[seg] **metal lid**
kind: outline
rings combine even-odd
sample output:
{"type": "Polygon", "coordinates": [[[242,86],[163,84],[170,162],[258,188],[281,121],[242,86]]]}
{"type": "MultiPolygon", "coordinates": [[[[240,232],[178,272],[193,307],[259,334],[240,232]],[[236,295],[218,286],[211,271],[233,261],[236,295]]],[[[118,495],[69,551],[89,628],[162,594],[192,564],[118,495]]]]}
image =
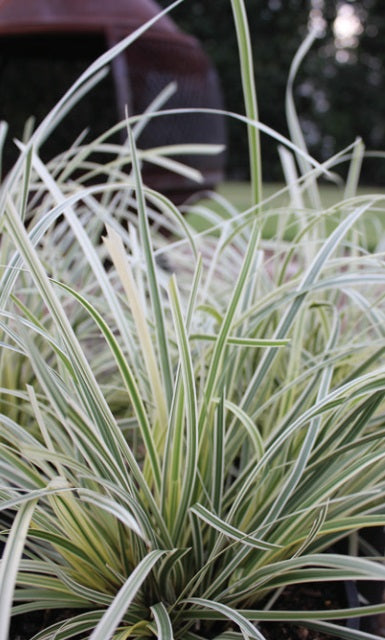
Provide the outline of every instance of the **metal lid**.
{"type": "MultiPolygon", "coordinates": [[[[99,33],[111,31],[116,31],[129,33],[159,13],[159,6],[151,0],[7,0],[0,0],[0,35],[12,35],[28,33],[85,31],[99,33]]],[[[178,38],[182,34],[172,20],[167,16],[163,16],[151,28],[149,32],[153,35],[157,32],[168,32],[170,36],[178,38]]]]}

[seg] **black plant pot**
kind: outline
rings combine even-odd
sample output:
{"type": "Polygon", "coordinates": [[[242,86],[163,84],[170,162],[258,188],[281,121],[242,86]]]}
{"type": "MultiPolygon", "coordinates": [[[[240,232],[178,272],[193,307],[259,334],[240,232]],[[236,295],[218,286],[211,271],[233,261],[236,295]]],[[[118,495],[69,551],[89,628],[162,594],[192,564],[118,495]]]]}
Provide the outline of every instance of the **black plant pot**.
{"type": "MultiPolygon", "coordinates": [[[[385,602],[385,582],[381,581],[360,581],[358,582],[346,581],[345,586],[347,605],[350,607],[358,607],[360,604],[360,594],[364,601],[371,605],[380,604],[385,602]]],[[[373,527],[364,529],[359,532],[360,542],[360,555],[367,556],[373,555],[379,557],[384,556],[385,552],[385,527],[373,527]]],[[[381,637],[385,637],[385,614],[365,616],[360,619],[352,619],[346,621],[349,628],[358,629],[381,637]]],[[[340,553],[348,553],[346,539],[336,545],[333,551],[340,553]]]]}
{"type": "MultiPolygon", "coordinates": [[[[365,529],[360,532],[363,546],[367,545],[369,547],[363,549],[363,555],[367,555],[370,550],[377,556],[383,557],[385,553],[385,531],[384,527],[375,527],[365,529]]],[[[362,581],[359,585],[359,592],[368,603],[373,605],[384,603],[385,599],[385,582],[381,581],[362,581]]],[[[385,638],[385,614],[378,615],[363,617],[361,627],[362,630],[385,638]]]]}
{"type": "MultiPolygon", "coordinates": [[[[359,605],[359,594],[357,582],[350,580],[344,581],[344,589],[347,607],[350,608],[357,608],[359,605]]],[[[362,618],[348,618],[345,623],[348,628],[357,630],[362,629],[362,618]]]]}

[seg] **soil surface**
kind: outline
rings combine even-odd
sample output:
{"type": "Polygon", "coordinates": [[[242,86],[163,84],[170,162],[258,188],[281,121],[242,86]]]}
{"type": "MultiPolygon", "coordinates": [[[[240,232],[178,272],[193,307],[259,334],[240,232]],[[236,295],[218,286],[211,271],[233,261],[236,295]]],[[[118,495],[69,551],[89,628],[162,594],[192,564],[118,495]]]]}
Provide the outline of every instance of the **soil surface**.
{"type": "MultiPolygon", "coordinates": [[[[319,584],[309,584],[287,587],[274,604],[274,609],[281,610],[299,610],[304,611],[317,610],[340,609],[346,607],[346,596],[341,585],[334,583],[319,584]]],[[[329,635],[300,626],[282,622],[275,623],[263,623],[259,624],[259,629],[265,636],[267,640],[334,640],[334,636],[329,635]]],[[[343,620],[337,623],[343,624],[343,620]]]]}
{"type": "MultiPolygon", "coordinates": [[[[309,584],[287,587],[274,604],[274,609],[281,610],[301,610],[305,611],[314,610],[340,609],[346,607],[346,594],[342,584],[333,583],[309,584]]],[[[71,615],[71,611],[48,611],[32,613],[25,616],[19,616],[13,619],[9,640],[29,640],[34,635],[60,619],[65,619],[71,615]]],[[[268,623],[263,622],[258,625],[259,630],[264,634],[266,640],[336,640],[336,637],[312,630],[305,627],[282,622],[268,623]]],[[[380,631],[380,616],[376,616],[376,628],[369,627],[366,620],[363,625],[365,629],[385,637],[380,631]]],[[[357,624],[358,620],[352,621],[348,625],[357,624]]],[[[344,624],[344,620],[337,623],[344,624]]],[[[352,605],[357,606],[353,601],[352,605]]]]}
{"type": "Polygon", "coordinates": [[[37,633],[47,628],[54,623],[65,619],[75,612],[67,611],[69,610],[52,611],[46,610],[48,611],[31,612],[24,615],[17,616],[12,620],[10,632],[9,636],[9,640],[29,640],[37,633]]]}

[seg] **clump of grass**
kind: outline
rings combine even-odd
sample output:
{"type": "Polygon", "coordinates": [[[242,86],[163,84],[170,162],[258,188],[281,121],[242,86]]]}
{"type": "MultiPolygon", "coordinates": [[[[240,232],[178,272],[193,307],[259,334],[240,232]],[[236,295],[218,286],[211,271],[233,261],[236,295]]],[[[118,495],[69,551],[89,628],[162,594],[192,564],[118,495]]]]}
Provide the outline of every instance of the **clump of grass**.
{"type": "MultiPolygon", "coordinates": [[[[357,196],[350,190],[345,199],[329,209],[315,208],[317,178],[336,167],[339,157],[320,167],[301,145],[270,132],[274,139],[297,151],[309,163],[304,174],[294,176],[291,156],[284,156],[293,206],[281,212],[282,231],[273,241],[262,238],[263,226],[275,207],[259,198],[248,211],[206,209],[210,229],[199,234],[167,199],[143,186],[139,165],[144,159],[169,163],[166,149],[143,154],[135,145],[135,119],[127,119],[128,141],[123,148],[110,147],[107,136],[90,143],[80,141],[63,156],[44,166],[37,154],[38,146],[75,97],[120,47],[97,62],[21,150],[20,158],[1,194],[1,371],[0,462],[2,471],[1,504],[5,547],[0,570],[0,640],[7,639],[10,612],[18,616],[45,609],[64,610],[61,620],[35,634],[34,640],[83,637],[99,640],[135,637],[184,638],[264,638],[257,624],[265,620],[290,620],[347,638],[363,638],[357,631],[342,629],[329,620],[383,611],[385,606],[362,606],[353,611],[285,612],[271,609],[267,597],[288,585],[311,581],[385,579],[385,568],[374,559],[323,552],[342,538],[365,527],[385,526],[383,506],[385,480],[383,255],[368,252],[356,240],[357,223],[374,208],[383,209],[383,195],[357,196]],[[300,222],[293,242],[285,241],[285,224],[294,212],[300,222]],[[100,151],[111,153],[111,163],[100,167],[92,158],[100,151]],[[174,238],[166,240],[156,227],[172,228],[174,238]],[[340,220],[331,232],[325,222],[338,215],[340,220]],[[312,202],[300,201],[304,188],[312,202]],[[88,177],[101,179],[89,186],[88,177]]],[[[249,46],[242,2],[233,0],[241,46],[249,46]]],[[[260,169],[254,162],[254,195],[260,169]]],[[[250,130],[264,127],[246,117],[250,130]]],[[[354,146],[352,170],[357,166],[354,146]]]]}

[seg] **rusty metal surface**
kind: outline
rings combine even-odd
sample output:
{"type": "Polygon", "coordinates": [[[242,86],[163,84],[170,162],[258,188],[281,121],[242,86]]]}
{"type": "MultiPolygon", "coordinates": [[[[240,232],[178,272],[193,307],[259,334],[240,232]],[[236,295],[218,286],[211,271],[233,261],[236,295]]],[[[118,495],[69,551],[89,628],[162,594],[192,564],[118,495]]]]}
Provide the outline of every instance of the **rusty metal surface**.
{"type": "MultiPolygon", "coordinates": [[[[39,95],[38,110],[46,99],[48,111],[51,99],[57,98],[52,89],[57,86],[63,71],[67,78],[86,60],[87,52],[93,56],[98,55],[159,13],[160,7],[152,0],[0,0],[0,59],[3,71],[0,75],[0,89],[4,97],[12,85],[15,93],[24,91],[24,86],[17,79],[23,71],[37,82],[36,69],[42,68],[39,74],[44,87],[30,91],[25,81],[25,95],[18,95],[17,102],[27,107],[32,94],[39,95]]],[[[127,104],[131,114],[142,113],[165,86],[174,81],[178,88],[164,108],[222,108],[221,92],[217,75],[211,63],[196,39],[181,31],[169,16],[164,16],[112,62],[113,89],[107,86],[99,91],[101,102],[90,102],[89,113],[83,126],[90,126],[95,132],[106,114],[106,129],[112,125],[111,114],[114,106],[117,119],[124,116],[127,104]],[[93,115],[99,122],[91,123],[93,115]]],[[[215,117],[197,113],[156,119],[147,125],[140,138],[140,147],[145,148],[190,142],[221,143],[225,141],[224,119],[219,116],[215,117]]],[[[184,178],[152,166],[144,166],[144,173],[147,184],[168,194],[176,201],[181,201],[198,187],[184,178]]],[[[193,156],[183,159],[203,173],[204,181],[200,188],[213,187],[222,177],[224,160],[223,156],[193,156]]],[[[0,117],[12,122],[12,104],[9,116],[0,105],[0,117]]],[[[73,126],[71,121],[67,126],[73,136],[73,126]]],[[[32,111],[25,113],[25,120],[30,115],[32,111]]]]}
{"type": "MultiPolygon", "coordinates": [[[[151,0],[0,0],[0,34],[30,33],[34,32],[81,31],[103,32],[111,28],[118,28],[128,33],[159,13],[159,7],[151,0]]],[[[157,31],[168,32],[170,36],[178,38],[182,35],[172,20],[167,16],[162,16],[152,28],[153,34],[157,31]]]]}

